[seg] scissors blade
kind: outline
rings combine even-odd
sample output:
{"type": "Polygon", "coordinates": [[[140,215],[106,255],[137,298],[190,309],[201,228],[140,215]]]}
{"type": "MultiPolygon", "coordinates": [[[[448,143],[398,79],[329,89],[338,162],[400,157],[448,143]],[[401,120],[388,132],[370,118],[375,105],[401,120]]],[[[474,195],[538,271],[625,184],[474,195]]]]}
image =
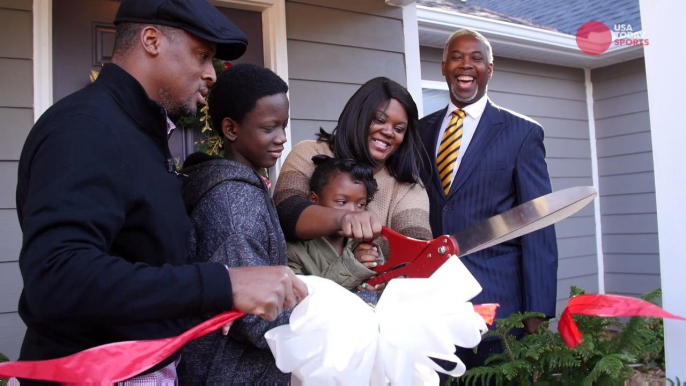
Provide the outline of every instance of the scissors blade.
{"type": "Polygon", "coordinates": [[[525,203],[468,228],[451,235],[459,246],[458,257],[464,256],[544,228],[562,220],[574,214],[591,202],[597,195],[595,188],[588,186],[574,187],[554,192],[525,203]]]}

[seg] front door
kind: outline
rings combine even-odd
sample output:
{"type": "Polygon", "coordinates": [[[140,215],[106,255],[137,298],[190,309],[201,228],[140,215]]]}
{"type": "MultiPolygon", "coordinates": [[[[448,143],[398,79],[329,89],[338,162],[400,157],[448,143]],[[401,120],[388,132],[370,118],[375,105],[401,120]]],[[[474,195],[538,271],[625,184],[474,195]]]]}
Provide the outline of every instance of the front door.
{"type": "MultiPolygon", "coordinates": [[[[114,45],[114,36],[115,28],[112,22],[119,6],[119,0],[55,0],[53,4],[53,97],[55,102],[89,84],[91,71],[99,71],[102,65],[110,61],[114,45]]],[[[245,55],[233,63],[245,62],[264,66],[262,29],[262,18],[260,13],[223,7],[217,8],[248,36],[249,45],[245,55]]],[[[182,163],[186,156],[196,150],[195,141],[201,136],[197,130],[176,130],[168,141],[172,155],[182,163]]]]}

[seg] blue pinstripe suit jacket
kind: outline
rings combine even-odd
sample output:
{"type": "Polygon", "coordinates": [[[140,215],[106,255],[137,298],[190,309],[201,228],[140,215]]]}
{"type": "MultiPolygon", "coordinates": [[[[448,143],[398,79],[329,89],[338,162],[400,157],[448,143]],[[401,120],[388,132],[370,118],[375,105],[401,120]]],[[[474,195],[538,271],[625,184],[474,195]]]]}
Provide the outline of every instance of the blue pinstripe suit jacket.
{"type": "MultiPolygon", "coordinates": [[[[551,192],[551,187],[545,156],[542,127],[531,119],[493,105],[489,100],[472,139],[454,179],[449,195],[446,197],[442,190],[434,157],[441,124],[446,113],[447,107],[423,118],[420,122],[420,134],[429,158],[427,165],[433,166],[424,168],[422,178],[430,199],[430,220],[434,237],[444,234],[452,234],[520,204],[551,192]]],[[[554,318],[555,311],[557,280],[557,247],[554,226],[550,227],[464,257],[462,261],[483,287],[483,292],[474,299],[473,303],[500,303],[497,318],[503,318],[517,311],[537,311],[554,318]]]]}

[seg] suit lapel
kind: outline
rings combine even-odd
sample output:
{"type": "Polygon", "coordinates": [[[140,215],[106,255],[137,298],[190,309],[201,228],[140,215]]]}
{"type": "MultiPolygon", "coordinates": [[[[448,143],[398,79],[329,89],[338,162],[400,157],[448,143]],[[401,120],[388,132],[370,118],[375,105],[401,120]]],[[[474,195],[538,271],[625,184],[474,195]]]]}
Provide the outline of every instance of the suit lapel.
{"type": "Polygon", "coordinates": [[[492,144],[505,127],[498,109],[492,105],[489,100],[472,139],[461,162],[450,190],[449,197],[455,194],[473,172],[492,144]]]}
{"type": "Polygon", "coordinates": [[[441,126],[447,112],[448,106],[446,106],[443,110],[435,114],[434,121],[432,122],[426,122],[430,128],[430,136],[428,136],[430,145],[428,150],[429,154],[429,160],[432,167],[432,183],[434,183],[437,189],[442,192],[442,187],[438,172],[436,161],[436,149],[439,133],[440,135],[441,126]]]}

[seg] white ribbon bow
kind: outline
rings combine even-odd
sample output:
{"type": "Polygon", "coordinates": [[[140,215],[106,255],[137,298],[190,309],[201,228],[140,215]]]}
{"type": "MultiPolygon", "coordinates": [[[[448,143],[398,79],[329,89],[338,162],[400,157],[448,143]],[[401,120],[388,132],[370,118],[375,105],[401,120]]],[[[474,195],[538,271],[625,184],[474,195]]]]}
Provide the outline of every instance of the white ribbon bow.
{"type": "Polygon", "coordinates": [[[289,325],[280,326],[267,332],[265,337],[281,371],[290,372],[305,385],[384,385],[389,382],[393,385],[437,385],[439,379],[436,371],[459,377],[466,371],[465,365],[454,355],[454,346],[469,348],[477,346],[487,329],[484,319],[475,312],[469,300],[481,292],[481,287],[458,258],[451,258],[428,279],[399,279],[389,282],[377,306],[373,309],[354,294],[328,279],[312,276],[299,277],[308,285],[309,294],[292,312],[289,325]],[[447,360],[458,364],[452,371],[444,370],[428,357],[447,360]]]}

